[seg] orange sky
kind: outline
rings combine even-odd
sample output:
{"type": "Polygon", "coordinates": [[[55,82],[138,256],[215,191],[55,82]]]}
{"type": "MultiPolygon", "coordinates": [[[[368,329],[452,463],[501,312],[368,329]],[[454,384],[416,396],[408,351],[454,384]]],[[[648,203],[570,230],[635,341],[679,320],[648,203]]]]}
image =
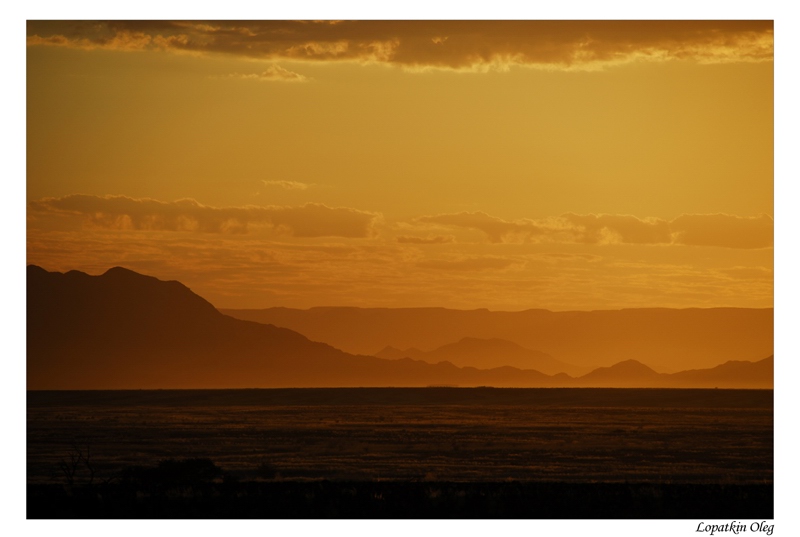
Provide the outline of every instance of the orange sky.
{"type": "Polygon", "coordinates": [[[164,279],[178,279],[218,307],[433,306],[503,310],[644,307],[773,306],[773,43],[771,22],[519,22],[185,22],[122,22],[29,22],[27,30],[27,261],[57,271],[76,269],[98,274],[117,264],[164,279]]]}

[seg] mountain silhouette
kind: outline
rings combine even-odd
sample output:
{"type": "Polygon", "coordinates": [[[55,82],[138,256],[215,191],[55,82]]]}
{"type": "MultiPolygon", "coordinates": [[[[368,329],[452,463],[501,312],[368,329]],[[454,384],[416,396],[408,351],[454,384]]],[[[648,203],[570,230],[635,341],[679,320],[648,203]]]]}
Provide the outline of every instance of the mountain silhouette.
{"type": "Polygon", "coordinates": [[[710,369],[687,370],[669,375],[675,383],[685,387],[710,387],[713,383],[714,387],[727,388],[772,388],[774,383],[774,355],[756,362],[742,361],[730,361],[710,369]]]}
{"type": "MultiPolygon", "coordinates": [[[[32,265],[27,268],[27,389],[134,389],[185,388],[426,386],[431,385],[528,387],[533,386],[679,386],[683,381],[694,387],[772,387],[772,358],[756,362],[730,361],[712,369],[686,371],[673,375],[661,375],[637,362],[628,361],[575,378],[563,373],[551,376],[536,370],[506,366],[488,369],[458,366],[448,360],[432,364],[406,357],[390,360],[369,356],[348,354],[325,343],[314,342],[294,330],[228,317],[178,281],[163,281],[116,266],[98,277],[75,271],[65,273],[51,272],[32,265]]],[[[509,343],[488,342],[495,346],[509,343]]],[[[461,345],[475,344],[468,340],[461,345]]]]}
{"type": "Polygon", "coordinates": [[[391,346],[387,346],[378,352],[374,354],[377,357],[392,360],[396,360],[404,358],[411,358],[415,359],[420,355],[425,354],[425,352],[413,347],[405,350],[401,350],[391,346]]]}
{"type": "Polygon", "coordinates": [[[619,387],[724,388],[772,389],[774,382],[774,358],[771,356],[762,360],[754,362],[744,361],[730,361],[713,368],[682,371],[670,374],[659,373],[646,365],[635,360],[627,360],[608,367],[601,367],[573,380],[572,385],[584,387],[619,387]]]}
{"type": "Polygon", "coordinates": [[[346,356],[342,352],[322,343],[316,343],[291,330],[233,319],[222,314],[209,303],[178,282],[163,281],[115,266],[99,277],[73,271],[63,274],[29,266],[27,271],[28,371],[28,386],[39,388],[66,388],[215,387],[234,387],[281,384],[275,374],[290,384],[300,380],[293,376],[291,364],[294,360],[323,361],[346,356]]]}
{"type": "Polygon", "coordinates": [[[53,272],[32,265],[27,268],[27,377],[29,389],[231,388],[252,387],[484,385],[548,385],[553,379],[541,372],[502,368],[486,371],[470,368],[459,368],[448,362],[433,364],[409,359],[391,360],[347,354],[324,343],[314,342],[292,330],[233,318],[223,314],[180,282],[159,280],[116,266],[98,277],[75,271],[65,273],[53,272]]]}
{"type": "Polygon", "coordinates": [[[730,360],[747,361],[773,355],[773,309],[719,308],[666,309],[662,308],[555,312],[537,309],[515,312],[481,310],[454,310],[442,308],[377,308],[321,307],[306,310],[275,308],[256,310],[220,310],[236,318],[272,324],[297,331],[316,341],[322,341],[350,353],[371,354],[388,346],[398,349],[435,349],[466,337],[485,339],[497,338],[512,341],[525,348],[538,350],[559,360],[588,370],[630,359],[641,360],[662,373],[701,368],[711,368],[730,360]]]}
{"type": "Polygon", "coordinates": [[[482,369],[489,369],[502,366],[509,366],[521,369],[533,369],[551,375],[562,373],[573,375],[584,372],[586,368],[579,368],[559,361],[547,354],[534,350],[527,349],[513,342],[497,338],[484,339],[471,337],[465,337],[457,342],[444,345],[431,351],[426,352],[413,348],[403,351],[388,346],[374,355],[381,358],[394,359],[405,357],[422,360],[431,363],[437,363],[441,361],[448,361],[459,367],[467,366],[482,369]]]}
{"type": "Polygon", "coordinates": [[[651,368],[635,360],[631,359],[620,362],[608,367],[602,367],[594,370],[576,379],[579,385],[602,387],[638,387],[657,386],[663,384],[669,384],[668,376],[658,373],[651,368]]]}
{"type": "Polygon", "coordinates": [[[259,310],[220,310],[231,317],[272,324],[295,330],[317,341],[322,341],[350,353],[370,354],[389,345],[397,349],[435,349],[466,337],[486,339],[499,338],[548,354],[556,359],[588,370],[630,359],[642,361],[661,372],[674,372],[689,369],[714,367],[729,360],[751,360],[773,354],[773,310],[740,308],[694,308],[684,309],[650,308],[590,311],[567,311],[529,310],[516,312],[480,310],[454,310],[442,308],[355,308],[323,307],[304,310],[285,308],[271,308],[259,310]]]}

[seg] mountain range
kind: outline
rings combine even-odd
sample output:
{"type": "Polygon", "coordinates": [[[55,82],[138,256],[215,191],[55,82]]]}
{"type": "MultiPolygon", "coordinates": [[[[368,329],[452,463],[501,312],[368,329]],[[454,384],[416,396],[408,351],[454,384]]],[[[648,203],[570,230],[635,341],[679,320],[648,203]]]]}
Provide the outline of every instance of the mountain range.
{"type": "Polygon", "coordinates": [[[574,376],[587,372],[586,368],[577,367],[560,361],[547,354],[534,350],[527,349],[513,342],[497,338],[484,339],[465,337],[457,342],[448,344],[427,352],[412,347],[403,351],[388,345],[374,356],[389,359],[397,359],[406,357],[432,363],[447,361],[459,367],[473,367],[481,369],[490,369],[499,365],[509,366],[521,369],[534,369],[549,375],[564,373],[574,376]]]}
{"type": "Polygon", "coordinates": [[[549,375],[539,371],[505,366],[486,369],[459,367],[445,360],[434,364],[408,357],[389,359],[346,353],[326,343],[315,342],[294,330],[230,317],[177,281],[163,281],[116,266],[98,277],[73,270],[67,273],[49,272],[32,264],[27,270],[27,389],[124,389],[286,387],[475,385],[506,386],[624,386],[655,387],[666,386],[772,388],[772,357],[758,362],[733,361],[711,369],[686,370],[672,375],[659,374],[643,364],[630,360],[574,378],[564,373],[549,375]]]}
{"type": "Polygon", "coordinates": [[[480,310],[456,310],[441,308],[376,308],[318,307],[305,310],[285,308],[271,308],[256,310],[220,310],[225,314],[241,319],[276,325],[297,331],[316,341],[322,341],[352,354],[376,354],[386,348],[433,350],[465,338],[500,339],[546,354],[560,361],[589,370],[631,359],[642,361],[663,373],[714,367],[729,360],[749,361],[773,354],[773,309],[719,308],[666,309],[662,308],[556,312],[536,309],[514,312],[480,310]]]}

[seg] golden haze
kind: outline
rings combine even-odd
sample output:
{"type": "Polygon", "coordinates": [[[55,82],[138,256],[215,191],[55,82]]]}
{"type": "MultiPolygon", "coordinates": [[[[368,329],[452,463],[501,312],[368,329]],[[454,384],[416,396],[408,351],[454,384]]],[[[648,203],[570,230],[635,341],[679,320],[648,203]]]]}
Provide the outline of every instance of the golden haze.
{"type": "Polygon", "coordinates": [[[472,22],[212,23],[153,21],[104,23],[31,21],[28,26],[27,75],[28,262],[59,271],[76,269],[98,274],[115,265],[182,282],[220,308],[343,306],[582,310],[630,307],[772,307],[773,295],[773,98],[772,23],[755,21],[701,22],[472,22]]]}

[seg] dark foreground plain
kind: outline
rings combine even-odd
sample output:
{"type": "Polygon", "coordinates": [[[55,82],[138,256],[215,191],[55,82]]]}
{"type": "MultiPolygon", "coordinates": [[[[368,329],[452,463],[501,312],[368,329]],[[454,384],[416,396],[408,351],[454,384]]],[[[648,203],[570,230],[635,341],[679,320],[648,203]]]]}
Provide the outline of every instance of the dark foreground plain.
{"type": "Polygon", "coordinates": [[[396,389],[333,389],[93,391],[28,391],[27,426],[28,517],[33,518],[383,518],[773,518],[773,392],[769,390],[549,389],[438,388],[396,389]],[[201,459],[215,469],[210,474],[165,478],[154,470],[160,463],[201,459]]]}

